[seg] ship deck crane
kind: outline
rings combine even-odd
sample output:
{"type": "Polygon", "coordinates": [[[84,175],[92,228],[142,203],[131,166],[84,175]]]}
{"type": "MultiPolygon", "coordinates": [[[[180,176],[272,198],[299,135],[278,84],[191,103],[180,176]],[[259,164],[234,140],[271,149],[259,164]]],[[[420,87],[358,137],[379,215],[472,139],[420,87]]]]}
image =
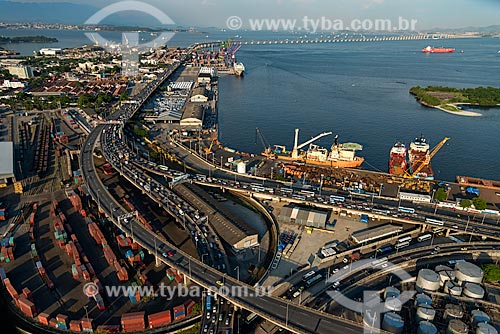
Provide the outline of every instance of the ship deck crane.
{"type": "Polygon", "coordinates": [[[407,176],[413,178],[417,177],[418,173],[425,167],[429,165],[431,160],[445,144],[450,138],[446,137],[443,140],[433,148],[432,151],[428,154],[424,160],[421,160],[420,164],[411,175],[407,176]]]}
{"type": "Polygon", "coordinates": [[[266,139],[263,134],[259,128],[256,128],[256,134],[255,143],[257,143],[257,138],[259,139],[261,143],[264,148],[264,150],[262,154],[267,157],[274,157],[274,154],[270,144],[269,143],[266,139]]]}
{"type": "Polygon", "coordinates": [[[292,158],[296,160],[299,156],[299,150],[304,147],[325,136],[331,135],[334,133],[330,132],[326,132],[322,133],[311,139],[299,145],[298,142],[299,132],[299,128],[295,129],[295,136],[294,147],[292,153],[292,158]]]}

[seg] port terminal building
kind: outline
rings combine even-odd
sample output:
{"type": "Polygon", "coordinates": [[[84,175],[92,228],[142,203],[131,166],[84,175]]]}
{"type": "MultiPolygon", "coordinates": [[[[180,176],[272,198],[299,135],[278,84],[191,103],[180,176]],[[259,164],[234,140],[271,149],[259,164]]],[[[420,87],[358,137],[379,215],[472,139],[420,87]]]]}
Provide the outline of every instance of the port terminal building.
{"type": "Polygon", "coordinates": [[[284,223],[292,223],[301,225],[309,227],[324,229],[326,228],[326,223],[328,220],[328,212],[319,210],[311,209],[293,205],[283,206],[277,218],[284,223]]]}
{"type": "Polygon", "coordinates": [[[0,160],[0,186],[5,185],[10,181],[15,181],[14,166],[14,153],[13,142],[0,142],[0,156],[2,157],[0,160]]]}

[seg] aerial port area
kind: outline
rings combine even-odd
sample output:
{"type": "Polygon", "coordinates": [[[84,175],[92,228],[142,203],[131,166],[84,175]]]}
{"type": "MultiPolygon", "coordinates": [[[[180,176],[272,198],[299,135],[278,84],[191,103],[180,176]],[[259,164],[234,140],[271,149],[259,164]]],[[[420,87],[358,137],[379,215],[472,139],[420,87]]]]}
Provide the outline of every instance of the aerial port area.
{"type": "MultiPolygon", "coordinates": [[[[362,153],[370,146],[340,141],[342,137],[327,127],[310,139],[301,138],[298,126],[280,143],[270,144],[261,128],[255,128],[256,152],[243,152],[220,140],[219,83],[228,75],[248,81],[251,69],[235,58],[244,42],[230,40],[194,43],[187,47],[157,47],[140,53],[139,70],[134,76],[123,76],[121,56],[96,45],[69,49],[44,49],[29,58],[1,59],[0,64],[17,77],[41,78],[24,87],[14,85],[5,91],[0,108],[0,272],[3,306],[14,327],[29,333],[93,332],[98,333],[362,333],[365,329],[394,334],[498,333],[500,289],[500,182],[471,176],[457,176],[455,182],[435,179],[432,159],[453,146],[453,138],[444,137],[431,146],[424,133],[412,140],[387,143],[387,171],[372,170],[362,153]],[[329,148],[318,145],[319,139],[331,141],[329,148]]],[[[428,48],[423,53],[453,53],[452,49],[428,48]]],[[[417,34],[411,41],[433,38],[417,34]]],[[[403,36],[386,42],[410,39],[403,36]]]]}

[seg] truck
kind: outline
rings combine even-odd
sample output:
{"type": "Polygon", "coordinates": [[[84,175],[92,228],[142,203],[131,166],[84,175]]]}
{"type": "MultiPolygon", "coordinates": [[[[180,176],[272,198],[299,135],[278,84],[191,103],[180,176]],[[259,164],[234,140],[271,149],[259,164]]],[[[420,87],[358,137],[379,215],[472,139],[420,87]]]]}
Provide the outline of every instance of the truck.
{"type": "Polygon", "coordinates": [[[344,256],[343,262],[346,263],[358,261],[361,257],[361,254],[359,252],[355,252],[351,254],[345,257],[344,256]]]}

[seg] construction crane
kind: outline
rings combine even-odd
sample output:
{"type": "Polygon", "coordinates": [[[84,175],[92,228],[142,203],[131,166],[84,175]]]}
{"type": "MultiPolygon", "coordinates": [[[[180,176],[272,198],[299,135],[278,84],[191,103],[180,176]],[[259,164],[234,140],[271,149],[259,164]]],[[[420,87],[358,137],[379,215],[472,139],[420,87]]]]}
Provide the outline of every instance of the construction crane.
{"type": "Polygon", "coordinates": [[[257,139],[259,139],[261,143],[264,148],[262,155],[263,155],[270,158],[274,157],[274,153],[269,143],[266,139],[263,134],[258,127],[257,129],[256,127],[256,133],[255,144],[257,144],[257,139]]]}
{"type": "Polygon", "coordinates": [[[446,137],[441,141],[441,142],[434,147],[430,153],[426,156],[424,160],[419,161],[420,165],[414,170],[412,174],[408,175],[406,175],[406,177],[415,178],[420,172],[425,167],[429,165],[431,160],[445,144],[450,138],[446,137]]]}
{"type": "Polygon", "coordinates": [[[208,154],[212,153],[212,150],[213,146],[217,139],[215,138],[213,138],[209,147],[208,148],[204,148],[205,153],[208,154]]]}
{"type": "Polygon", "coordinates": [[[299,156],[299,150],[304,147],[308,145],[325,136],[332,135],[332,132],[326,132],[322,133],[300,145],[298,143],[299,131],[298,127],[296,130],[295,128],[295,136],[294,147],[292,151],[292,158],[296,160],[299,156]]]}

